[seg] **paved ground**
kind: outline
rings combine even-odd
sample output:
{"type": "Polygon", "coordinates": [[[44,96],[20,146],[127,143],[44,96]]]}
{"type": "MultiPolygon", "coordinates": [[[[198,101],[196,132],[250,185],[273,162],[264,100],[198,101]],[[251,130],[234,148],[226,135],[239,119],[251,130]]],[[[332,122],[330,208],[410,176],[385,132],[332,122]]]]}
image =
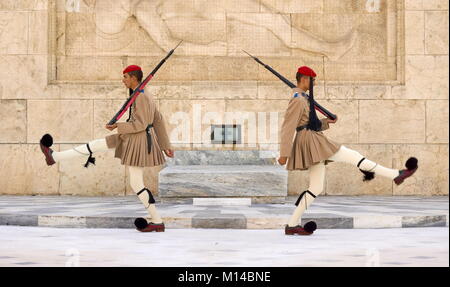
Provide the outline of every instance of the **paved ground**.
{"type": "Polygon", "coordinates": [[[142,233],[129,229],[94,229],[0,226],[0,266],[190,266],[349,266],[449,266],[449,233],[447,227],[380,229],[325,229],[319,230],[311,236],[285,236],[281,230],[168,229],[165,233],[142,233]]]}
{"type": "MultiPolygon", "coordinates": [[[[304,221],[314,219],[320,228],[342,229],[363,228],[386,228],[448,226],[449,200],[448,196],[430,197],[416,197],[400,196],[392,197],[370,196],[319,196],[303,216],[304,221]]],[[[133,222],[135,217],[145,217],[147,213],[136,196],[116,197],[82,197],[60,196],[0,196],[0,225],[42,226],[49,227],[127,228],[134,228],[133,222]]],[[[248,229],[278,229],[283,228],[295,207],[296,198],[288,198],[284,204],[254,204],[250,206],[198,206],[191,203],[179,204],[160,204],[157,198],[157,206],[168,228],[225,228],[248,229]]]]}

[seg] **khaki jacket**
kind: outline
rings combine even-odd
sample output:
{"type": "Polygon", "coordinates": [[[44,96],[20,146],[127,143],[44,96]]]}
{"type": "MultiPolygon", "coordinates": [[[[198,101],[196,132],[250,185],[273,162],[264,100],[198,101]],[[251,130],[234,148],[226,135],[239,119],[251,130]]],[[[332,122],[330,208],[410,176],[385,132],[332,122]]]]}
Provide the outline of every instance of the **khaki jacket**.
{"type": "Polygon", "coordinates": [[[310,166],[321,161],[325,160],[338,151],[340,145],[326,138],[322,131],[327,130],[329,126],[327,119],[321,119],[322,125],[321,131],[313,131],[305,129],[299,132],[295,131],[297,127],[309,124],[309,102],[307,98],[302,95],[302,91],[296,88],[292,90],[298,93],[298,97],[291,98],[285,115],[280,134],[280,157],[289,157],[287,167],[289,169],[306,169],[310,166]]]}
{"type": "Polygon", "coordinates": [[[138,95],[135,102],[133,103],[131,116],[129,122],[117,122],[117,134],[106,137],[108,148],[115,148],[115,157],[120,158],[123,165],[136,166],[144,167],[145,166],[155,166],[162,165],[165,161],[163,150],[171,149],[171,144],[166,130],[164,118],[157,108],[152,96],[145,92],[138,95]],[[151,141],[151,153],[148,152],[148,138],[146,129],[150,124],[154,125],[149,130],[151,141]]]}

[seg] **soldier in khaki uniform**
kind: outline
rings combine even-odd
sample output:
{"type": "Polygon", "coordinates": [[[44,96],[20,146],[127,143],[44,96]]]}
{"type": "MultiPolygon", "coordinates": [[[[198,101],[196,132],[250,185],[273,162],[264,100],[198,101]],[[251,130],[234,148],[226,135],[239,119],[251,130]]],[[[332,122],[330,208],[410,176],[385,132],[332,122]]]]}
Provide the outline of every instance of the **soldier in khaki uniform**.
{"type": "Polygon", "coordinates": [[[297,80],[297,86],[294,90],[294,96],[290,101],[281,130],[281,136],[280,157],[278,161],[281,166],[287,164],[287,170],[310,170],[310,184],[308,190],[301,193],[296,203],[297,207],[285,228],[285,234],[290,235],[296,234],[303,235],[310,235],[317,227],[314,222],[307,222],[304,227],[298,224],[303,213],[313,201],[323,190],[325,175],[325,164],[330,161],[343,162],[357,166],[364,175],[364,181],[373,179],[375,174],[390,178],[398,185],[417,170],[417,159],[411,156],[406,163],[406,169],[400,170],[386,168],[366,159],[359,153],[328,139],[321,131],[328,129],[330,123],[336,123],[337,119],[333,120],[327,119],[319,120],[314,107],[313,85],[316,74],[311,68],[304,66],[299,68],[296,76],[297,80]],[[309,90],[309,95],[305,94],[309,90]]]}
{"type": "MultiPolygon", "coordinates": [[[[54,152],[50,147],[53,142],[52,137],[47,134],[43,136],[40,143],[41,149],[45,156],[48,165],[52,165],[56,162],[80,156],[89,156],[85,168],[91,163],[95,164],[95,159],[91,156],[94,153],[111,149],[115,149],[115,157],[120,159],[122,165],[128,166],[130,177],[130,185],[150,214],[152,222],[148,223],[145,219],[141,218],[136,219],[135,223],[138,230],[145,232],[155,231],[160,232],[165,230],[164,224],[155,207],[155,201],[151,192],[144,186],[143,177],[143,173],[144,167],[158,166],[164,164],[165,160],[163,152],[169,157],[173,157],[174,155],[166,130],[164,120],[157,108],[151,95],[142,90],[130,108],[130,113],[127,122],[119,122],[112,125],[107,125],[106,128],[112,131],[117,128],[117,134],[111,135],[105,138],[92,141],[85,145],[82,145],[66,151],[58,152],[54,152]]],[[[129,89],[131,93],[137,88],[142,79],[143,73],[139,66],[132,65],[123,70],[123,83],[129,89]]]]}

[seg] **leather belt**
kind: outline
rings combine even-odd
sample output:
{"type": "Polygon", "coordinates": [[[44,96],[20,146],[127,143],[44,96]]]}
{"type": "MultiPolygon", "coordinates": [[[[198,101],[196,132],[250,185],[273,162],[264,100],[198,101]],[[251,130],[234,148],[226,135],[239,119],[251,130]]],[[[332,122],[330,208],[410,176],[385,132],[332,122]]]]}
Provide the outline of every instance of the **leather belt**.
{"type": "Polygon", "coordinates": [[[300,126],[296,128],[297,133],[298,132],[302,130],[307,128],[307,125],[303,126],[300,126]]]}

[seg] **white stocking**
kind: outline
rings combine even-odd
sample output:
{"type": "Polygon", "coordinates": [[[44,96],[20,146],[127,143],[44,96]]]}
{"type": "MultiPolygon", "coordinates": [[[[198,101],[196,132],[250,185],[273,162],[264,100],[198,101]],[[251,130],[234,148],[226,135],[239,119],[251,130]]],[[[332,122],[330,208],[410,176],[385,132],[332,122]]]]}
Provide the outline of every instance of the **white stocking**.
{"type": "MultiPolygon", "coordinates": [[[[329,158],[329,160],[348,163],[357,166],[361,161],[359,168],[365,171],[369,171],[379,175],[393,179],[399,175],[399,170],[391,169],[384,167],[366,159],[361,162],[364,157],[356,151],[349,149],[342,145],[338,152],[329,158]]],[[[323,190],[325,175],[325,166],[323,162],[312,166],[309,168],[310,174],[310,185],[308,190],[317,197],[323,190]]],[[[300,220],[303,213],[315,199],[312,195],[307,192],[304,193],[288,223],[289,228],[290,227],[296,226],[300,220]]]]}
{"type": "MultiPolygon", "coordinates": [[[[309,168],[310,175],[310,185],[308,189],[311,193],[317,196],[322,192],[324,188],[325,172],[325,164],[322,162],[314,165],[309,168]]],[[[297,225],[301,219],[301,217],[305,210],[311,205],[315,198],[307,192],[304,193],[288,223],[288,227],[293,227],[297,225]]]]}
{"type": "MultiPolygon", "coordinates": [[[[369,171],[379,175],[385,177],[392,179],[396,178],[399,174],[399,170],[391,169],[382,166],[378,164],[367,159],[364,159],[360,164],[359,168],[365,171],[369,171]]],[[[338,152],[329,158],[329,160],[339,162],[343,162],[351,164],[357,166],[360,161],[364,158],[359,152],[349,149],[342,145],[338,152]]]]}
{"type": "MultiPolygon", "coordinates": [[[[52,154],[53,158],[56,162],[73,158],[80,157],[85,157],[90,155],[89,151],[86,144],[84,144],[68,150],[59,152],[54,151],[52,154]]],[[[105,139],[98,139],[92,141],[88,143],[90,148],[93,153],[103,151],[107,151],[108,149],[105,139]]]]}
{"type": "MultiPolygon", "coordinates": [[[[130,177],[130,184],[133,191],[137,194],[145,188],[143,178],[143,174],[144,168],[140,167],[128,166],[129,173],[130,177]]],[[[149,203],[150,197],[149,191],[144,191],[139,194],[138,197],[145,207],[149,213],[152,219],[152,223],[162,223],[162,220],[157,211],[154,203],[149,203]]]]}

